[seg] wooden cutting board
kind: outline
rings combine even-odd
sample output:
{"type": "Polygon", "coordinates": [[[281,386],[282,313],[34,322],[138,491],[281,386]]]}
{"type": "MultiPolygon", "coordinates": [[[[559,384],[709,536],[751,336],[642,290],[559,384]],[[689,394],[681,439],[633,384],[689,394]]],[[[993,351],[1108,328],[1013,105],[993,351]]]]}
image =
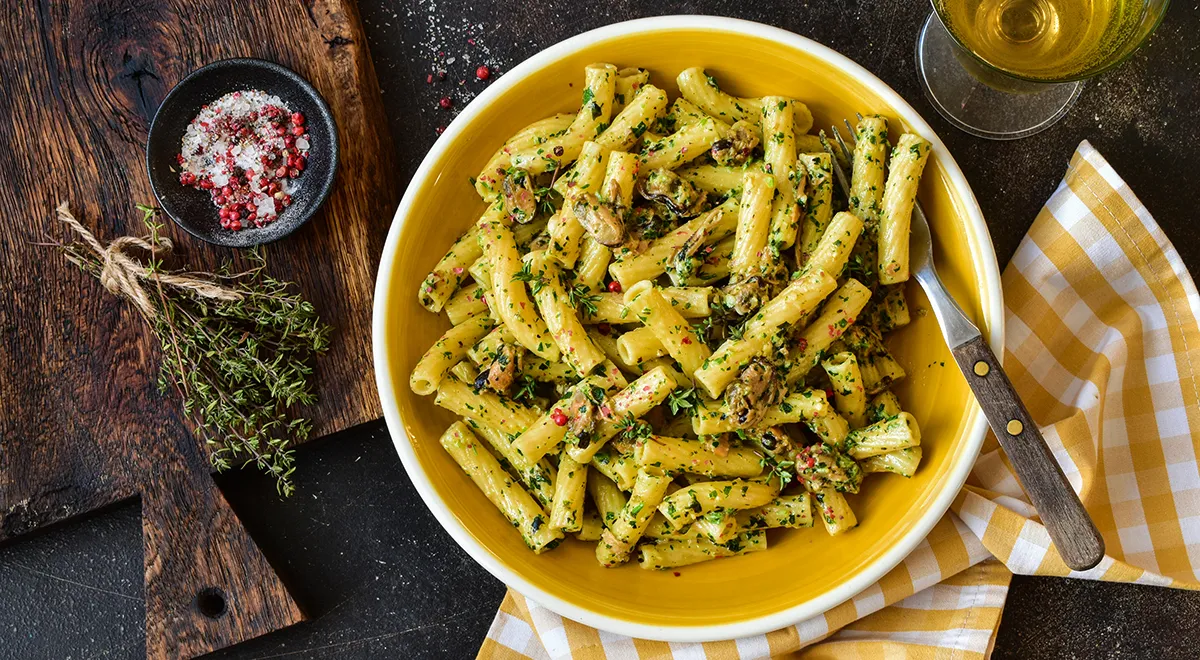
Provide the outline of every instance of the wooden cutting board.
{"type": "MultiPolygon", "coordinates": [[[[10,4],[0,21],[0,237],[0,542],[128,498],[141,497],[144,524],[147,656],[157,658],[193,657],[295,623],[304,617],[212,481],[205,452],[181,418],[177,395],[157,392],[158,345],[135,310],[38,242],[67,237],[52,211],[63,199],[103,243],[122,235],[144,233],[134,203],[154,203],[142,157],[147,130],[156,108],[173,84],[195,68],[221,58],[248,56],[279,62],[306,77],[328,101],[338,125],[342,160],[334,190],[320,214],[290,237],[265,249],[271,274],[295,282],[336,330],[331,351],[317,362],[319,404],[305,411],[315,422],[314,438],[380,416],[371,363],[370,322],[374,275],[385,232],[399,195],[393,149],[366,40],[353,0],[320,0],[232,3],[222,0],[32,0],[10,4]]],[[[180,262],[205,270],[236,256],[234,251],[209,247],[167,223],[180,262]]]]}

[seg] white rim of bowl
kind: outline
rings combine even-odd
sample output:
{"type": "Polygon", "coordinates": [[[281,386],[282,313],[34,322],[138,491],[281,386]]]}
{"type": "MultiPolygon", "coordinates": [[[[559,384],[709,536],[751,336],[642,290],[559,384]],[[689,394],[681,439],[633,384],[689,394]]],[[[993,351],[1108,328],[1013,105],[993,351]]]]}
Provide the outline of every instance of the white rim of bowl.
{"type": "MultiPolygon", "coordinates": [[[[406,193],[394,216],[379,264],[373,309],[373,359],[380,399],[386,424],[406,471],[422,499],[449,535],[478,563],[499,580],[539,604],[567,618],[604,630],[633,637],[672,642],[698,642],[731,639],[773,631],[823,613],[861,592],[901,562],[926,536],[952,503],[973,466],[985,436],[986,422],[977,405],[972,406],[961,457],[951,470],[946,486],[912,528],[890,549],[846,582],[815,598],[777,613],[733,623],[701,626],[653,626],[602,615],[577,606],[534,586],[502,563],[467,531],[438,495],[416,457],[401,420],[390,370],[384,323],[399,235],[413,204],[414,195],[406,193]]],[[[985,318],[990,322],[989,343],[998,356],[1003,355],[1003,306],[996,255],[982,213],[965,176],[941,140],[910,104],[875,75],[843,55],[812,40],[779,28],[748,21],[714,16],[680,15],[638,19],[610,25],[577,35],[538,52],[502,76],[465,107],[424,158],[409,184],[419,186],[463,129],[520,80],[544,66],[585,47],[634,33],[697,29],[740,34],[775,41],[813,55],[864,84],[898,112],[902,119],[932,142],[936,156],[945,169],[954,190],[963,201],[968,242],[986,277],[983,298],[985,318]]]]}

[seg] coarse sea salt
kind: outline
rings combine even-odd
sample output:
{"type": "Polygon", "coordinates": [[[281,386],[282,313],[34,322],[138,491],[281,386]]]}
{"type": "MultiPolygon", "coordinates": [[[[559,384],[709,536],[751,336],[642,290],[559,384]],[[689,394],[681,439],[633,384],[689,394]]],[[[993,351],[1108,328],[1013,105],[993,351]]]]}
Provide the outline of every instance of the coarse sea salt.
{"type": "Polygon", "coordinates": [[[280,212],[291,202],[291,195],[297,187],[294,181],[306,167],[311,140],[302,114],[292,112],[279,97],[256,89],[230,93],[203,107],[186,129],[181,141],[181,150],[177,159],[182,169],[180,179],[182,184],[209,191],[215,206],[220,209],[222,227],[236,231],[253,224],[260,227],[275,220],[280,212]]]}

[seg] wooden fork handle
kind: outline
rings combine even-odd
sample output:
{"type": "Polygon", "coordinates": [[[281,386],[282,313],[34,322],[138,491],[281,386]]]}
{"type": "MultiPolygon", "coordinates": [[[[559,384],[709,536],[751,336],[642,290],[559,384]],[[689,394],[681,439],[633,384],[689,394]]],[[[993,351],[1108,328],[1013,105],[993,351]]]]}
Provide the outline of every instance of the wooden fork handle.
{"type": "Polygon", "coordinates": [[[951,349],[992,429],[1015,469],[1020,482],[1067,566],[1076,571],[1087,570],[1097,565],[1104,556],[1105,544],[1089,515],[1059,466],[1041,434],[996,357],[981,335],[951,349]]]}

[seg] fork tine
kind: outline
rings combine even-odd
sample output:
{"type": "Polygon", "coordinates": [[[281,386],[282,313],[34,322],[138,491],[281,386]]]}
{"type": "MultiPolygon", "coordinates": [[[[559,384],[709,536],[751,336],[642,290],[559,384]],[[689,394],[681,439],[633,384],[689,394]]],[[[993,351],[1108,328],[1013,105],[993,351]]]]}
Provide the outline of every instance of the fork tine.
{"type": "MultiPolygon", "coordinates": [[[[819,131],[819,138],[826,151],[830,154],[832,167],[836,179],[843,193],[849,197],[850,183],[841,166],[839,161],[827,139],[824,130],[819,131]]],[[[839,144],[844,144],[837,132],[835,127],[831,127],[839,144]]]]}
{"type": "Polygon", "coordinates": [[[860,122],[863,121],[864,118],[862,114],[858,112],[856,112],[856,117],[860,122]]]}
{"type": "Polygon", "coordinates": [[[856,133],[855,129],[847,119],[843,119],[843,122],[849,132],[851,139],[855,139],[856,133]]]}
{"type": "Polygon", "coordinates": [[[838,143],[848,163],[852,166],[853,164],[853,151],[842,137],[836,126],[832,126],[831,131],[838,143]]]}

